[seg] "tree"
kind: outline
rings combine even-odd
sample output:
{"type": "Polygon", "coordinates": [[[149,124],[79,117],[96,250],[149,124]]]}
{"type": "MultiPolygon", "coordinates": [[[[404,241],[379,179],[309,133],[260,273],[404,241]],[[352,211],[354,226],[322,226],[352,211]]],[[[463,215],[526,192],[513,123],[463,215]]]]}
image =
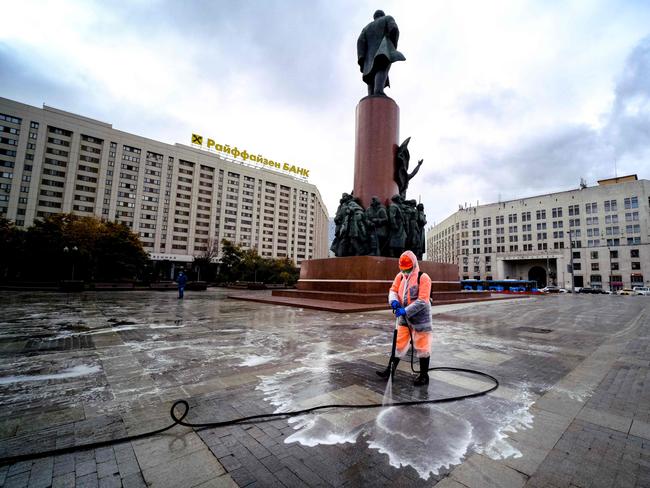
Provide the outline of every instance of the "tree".
{"type": "Polygon", "coordinates": [[[221,265],[219,269],[219,281],[226,282],[232,282],[240,279],[241,269],[242,268],[241,264],[243,256],[243,252],[241,248],[228,240],[224,239],[222,242],[222,250],[221,265]]]}
{"type": "Polygon", "coordinates": [[[278,283],[293,284],[298,280],[299,271],[290,259],[286,258],[273,259],[261,257],[255,249],[243,249],[229,241],[222,240],[222,255],[219,276],[220,281],[224,282],[245,281],[252,281],[268,283],[278,283]]]}
{"type": "Polygon", "coordinates": [[[201,281],[201,272],[204,271],[204,278],[208,278],[205,272],[210,272],[213,265],[213,260],[218,256],[218,242],[212,238],[209,238],[205,248],[198,254],[194,256],[193,264],[197,271],[197,281],[201,281]]]}
{"type": "Polygon", "coordinates": [[[20,264],[24,258],[25,238],[25,232],[14,225],[14,223],[4,218],[0,218],[0,280],[10,280],[20,277],[20,264]]]}
{"type": "MultiPolygon", "coordinates": [[[[22,233],[21,257],[18,259],[21,278],[40,281],[55,281],[71,278],[74,267],[74,278],[95,281],[108,281],[124,279],[132,280],[139,276],[147,263],[148,258],[138,237],[125,225],[113,222],[102,221],[93,217],[82,217],[69,214],[57,214],[41,220],[37,220],[34,225],[22,233]]],[[[0,224],[0,232],[4,232],[6,227],[0,224]]]]}

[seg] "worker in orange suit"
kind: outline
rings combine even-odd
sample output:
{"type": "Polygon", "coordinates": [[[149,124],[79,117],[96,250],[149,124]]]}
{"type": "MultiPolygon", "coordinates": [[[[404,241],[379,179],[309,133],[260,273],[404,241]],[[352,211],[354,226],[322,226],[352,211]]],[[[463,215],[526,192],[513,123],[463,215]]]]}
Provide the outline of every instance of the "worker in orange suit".
{"type": "Polygon", "coordinates": [[[383,378],[388,378],[392,376],[401,358],[407,353],[412,334],[415,353],[419,359],[420,371],[414,382],[415,387],[429,384],[429,378],[428,374],[432,341],[432,327],[430,297],[431,291],[431,278],[425,273],[420,273],[417,259],[413,251],[406,251],[399,257],[399,267],[400,271],[395,278],[388,294],[388,301],[397,319],[397,330],[395,348],[395,353],[385,371],[377,371],[378,375],[383,378]]]}

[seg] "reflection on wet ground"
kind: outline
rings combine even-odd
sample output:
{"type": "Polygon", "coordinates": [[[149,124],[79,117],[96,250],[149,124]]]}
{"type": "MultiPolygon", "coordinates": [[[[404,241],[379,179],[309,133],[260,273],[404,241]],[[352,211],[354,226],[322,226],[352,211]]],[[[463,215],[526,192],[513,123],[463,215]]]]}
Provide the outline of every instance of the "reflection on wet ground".
{"type": "MultiPolygon", "coordinates": [[[[279,412],[332,403],[357,404],[439,398],[477,391],[491,386],[477,377],[451,372],[433,372],[428,388],[414,388],[408,362],[403,360],[392,385],[378,380],[373,370],[385,367],[389,352],[393,321],[389,311],[344,315],[225,299],[224,289],[200,293],[187,293],[185,301],[165,292],[115,292],[72,294],[2,293],[3,311],[0,321],[0,451],[3,455],[29,450],[38,436],[55,446],[70,424],[76,429],[112,418],[110,426],[89,434],[89,441],[120,432],[139,432],[165,425],[169,404],[177,398],[191,398],[193,417],[204,422],[272,411],[279,412]]],[[[257,450],[245,444],[245,453],[233,444],[231,453],[215,446],[225,435],[241,439],[251,426],[234,427],[224,433],[216,429],[201,434],[201,439],[237,484],[249,482],[290,484],[286,470],[305,484],[374,484],[404,484],[430,486],[475,454],[511,466],[529,459],[518,438],[535,427],[539,399],[587,403],[598,386],[587,381],[561,382],[616,334],[635,334],[636,351],[626,353],[648,363],[647,349],[638,348],[640,329],[630,326],[640,317],[647,332],[645,313],[650,301],[634,297],[598,296],[550,296],[537,298],[440,307],[434,310],[434,341],[431,365],[478,369],[497,377],[502,387],[490,395],[454,403],[401,408],[387,406],[376,410],[333,410],[270,423],[279,432],[273,444],[257,450]],[[315,459],[332,459],[328,467],[318,467],[315,459]],[[267,465],[271,455],[278,463],[276,471],[267,465]],[[230,456],[238,462],[228,465],[230,456]]]]}

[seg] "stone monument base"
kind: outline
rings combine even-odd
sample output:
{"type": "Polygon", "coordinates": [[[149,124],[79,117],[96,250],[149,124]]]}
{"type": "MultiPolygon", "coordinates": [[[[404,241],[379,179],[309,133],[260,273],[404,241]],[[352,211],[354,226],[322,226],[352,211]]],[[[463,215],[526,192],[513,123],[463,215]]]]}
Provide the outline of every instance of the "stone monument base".
{"type": "MultiPolygon", "coordinates": [[[[299,281],[295,290],[274,290],[271,295],[233,294],[231,298],[339,312],[355,312],[387,309],[387,295],[394,278],[399,271],[397,258],[373,256],[353,256],[345,257],[307,260],[302,262],[299,281]]],[[[488,292],[462,292],[458,277],[458,266],[454,264],[419,261],[420,270],[427,273],[432,281],[432,299],[434,304],[443,304],[488,299],[492,295],[488,292]]]]}

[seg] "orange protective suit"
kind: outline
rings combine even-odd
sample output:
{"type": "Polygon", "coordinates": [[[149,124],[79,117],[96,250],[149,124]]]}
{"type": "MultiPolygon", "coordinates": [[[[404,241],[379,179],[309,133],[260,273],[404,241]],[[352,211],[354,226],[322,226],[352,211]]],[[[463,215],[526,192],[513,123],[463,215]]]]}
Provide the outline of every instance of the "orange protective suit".
{"type": "Polygon", "coordinates": [[[388,298],[389,304],[396,300],[406,309],[406,315],[398,318],[398,329],[396,347],[396,356],[402,358],[408,351],[410,339],[409,327],[412,333],[415,352],[418,358],[426,358],[430,356],[432,341],[432,329],[430,300],[431,288],[431,279],[425,272],[420,276],[418,285],[419,266],[415,255],[410,251],[406,251],[401,255],[411,259],[410,260],[413,265],[411,272],[406,276],[401,272],[396,276],[390,289],[388,298]]]}

